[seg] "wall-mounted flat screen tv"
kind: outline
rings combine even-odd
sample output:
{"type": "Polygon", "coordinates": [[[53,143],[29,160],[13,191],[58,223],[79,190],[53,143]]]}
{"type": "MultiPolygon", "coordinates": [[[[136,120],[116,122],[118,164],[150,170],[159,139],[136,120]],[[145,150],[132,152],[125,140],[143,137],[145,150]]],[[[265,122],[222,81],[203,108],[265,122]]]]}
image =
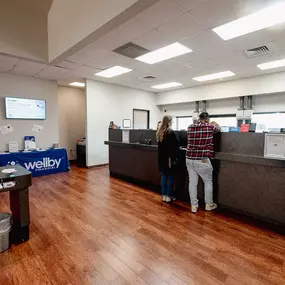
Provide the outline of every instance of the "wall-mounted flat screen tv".
{"type": "Polygon", "coordinates": [[[7,97],[5,98],[6,114],[6,119],[20,119],[41,120],[45,120],[46,118],[46,101],[44,100],[40,100],[30,99],[20,98],[7,97]]]}

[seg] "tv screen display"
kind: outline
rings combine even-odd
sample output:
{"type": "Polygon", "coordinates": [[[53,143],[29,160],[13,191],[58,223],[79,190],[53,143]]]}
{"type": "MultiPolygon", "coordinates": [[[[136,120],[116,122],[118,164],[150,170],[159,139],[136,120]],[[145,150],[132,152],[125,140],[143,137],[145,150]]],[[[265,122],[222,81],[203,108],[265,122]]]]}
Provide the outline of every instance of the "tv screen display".
{"type": "Polygon", "coordinates": [[[5,98],[6,114],[6,118],[9,119],[22,119],[45,120],[46,118],[46,101],[44,100],[27,99],[23,98],[18,98],[7,97],[5,98]]]}

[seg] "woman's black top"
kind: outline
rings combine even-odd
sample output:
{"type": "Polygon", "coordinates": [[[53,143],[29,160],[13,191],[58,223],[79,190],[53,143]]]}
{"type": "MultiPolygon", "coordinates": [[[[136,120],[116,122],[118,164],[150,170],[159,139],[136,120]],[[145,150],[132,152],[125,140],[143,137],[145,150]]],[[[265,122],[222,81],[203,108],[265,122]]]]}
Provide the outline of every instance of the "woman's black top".
{"type": "Polygon", "coordinates": [[[167,175],[172,175],[175,173],[177,162],[179,152],[179,148],[180,144],[178,139],[176,135],[172,129],[170,132],[165,135],[165,137],[162,142],[158,142],[158,163],[160,172],[164,172],[167,175]]]}

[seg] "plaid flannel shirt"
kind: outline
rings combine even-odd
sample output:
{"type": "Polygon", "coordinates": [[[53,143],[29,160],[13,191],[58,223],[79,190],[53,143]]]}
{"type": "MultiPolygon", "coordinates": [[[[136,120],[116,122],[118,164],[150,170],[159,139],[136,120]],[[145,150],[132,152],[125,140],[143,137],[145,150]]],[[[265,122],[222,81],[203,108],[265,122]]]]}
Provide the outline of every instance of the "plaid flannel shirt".
{"type": "Polygon", "coordinates": [[[208,158],[214,158],[214,146],[213,137],[214,133],[220,132],[220,127],[212,124],[202,122],[198,122],[193,124],[188,127],[187,135],[188,139],[187,152],[186,158],[194,160],[200,160],[208,158]]]}

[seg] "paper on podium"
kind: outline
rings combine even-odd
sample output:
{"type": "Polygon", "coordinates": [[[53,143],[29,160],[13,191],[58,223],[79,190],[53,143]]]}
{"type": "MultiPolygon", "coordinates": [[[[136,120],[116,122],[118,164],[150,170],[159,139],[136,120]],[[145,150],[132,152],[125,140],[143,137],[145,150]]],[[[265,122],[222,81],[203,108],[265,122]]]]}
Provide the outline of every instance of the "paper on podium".
{"type": "Polygon", "coordinates": [[[15,169],[8,168],[3,170],[2,169],[2,173],[9,174],[17,172],[17,170],[15,169]]]}

